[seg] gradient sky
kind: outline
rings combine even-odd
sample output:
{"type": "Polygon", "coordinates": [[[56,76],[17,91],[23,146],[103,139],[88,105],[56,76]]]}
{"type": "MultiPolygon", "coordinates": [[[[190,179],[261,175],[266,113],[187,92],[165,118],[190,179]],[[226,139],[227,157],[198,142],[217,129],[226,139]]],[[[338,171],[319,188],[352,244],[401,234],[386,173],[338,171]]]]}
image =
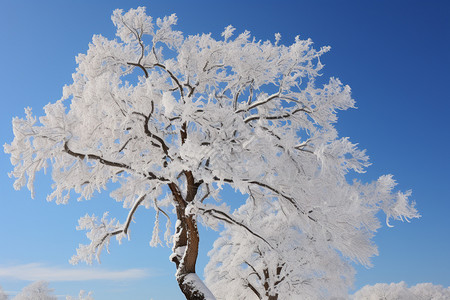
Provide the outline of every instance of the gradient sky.
{"type": "MultiPolygon", "coordinates": [[[[368,182],[388,173],[395,175],[401,190],[411,189],[422,218],[409,223],[393,222],[394,228],[381,227],[375,239],[381,254],[373,259],[374,267],[369,269],[357,267],[355,289],[368,284],[405,281],[410,285],[426,281],[450,287],[450,133],[449,117],[450,109],[450,1],[403,1],[389,0],[367,1],[305,1],[301,0],[255,1],[230,0],[226,1],[164,1],[72,0],[68,1],[2,0],[0,4],[0,102],[0,144],[9,143],[13,140],[11,120],[14,116],[24,117],[24,107],[31,106],[37,115],[41,115],[43,105],[61,98],[63,84],[71,84],[71,75],[76,66],[74,56],[85,51],[94,33],[114,38],[114,27],[109,17],[115,8],[125,9],[146,6],[148,14],[157,18],[175,12],[179,18],[177,29],[187,34],[210,33],[218,39],[224,27],[231,24],[240,32],[248,29],[259,40],[273,39],[274,33],[281,32],[283,44],[291,44],[296,35],[312,39],[317,47],[331,45],[332,51],[322,57],[325,77],[333,76],[350,85],[358,108],[340,113],[338,127],[341,136],[348,136],[369,154],[373,165],[359,178],[368,182]]],[[[88,213],[100,215],[107,210],[122,220],[128,214],[104,192],[90,201],[78,202],[74,201],[64,206],[46,202],[45,197],[50,191],[51,179],[43,174],[38,178],[36,196],[32,201],[27,190],[15,191],[7,175],[12,169],[8,155],[0,153],[0,284],[4,290],[15,293],[34,280],[48,280],[57,295],[76,295],[80,289],[93,290],[95,299],[183,299],[174,277],[175,267],[169,260],[170,250],[166,248],[149,248],[154,212],[146,210],[139,211],[131,233],[131,241],[125,241],[120,247],[113,241],[110,254],[103,253],[102,264],[71,266],[68,262],[79,243],[86,243],[85,232],[75,230],[78,218],[88,213]]],[[[201,276],[215,233],[210,230],[202,230],[201,250],[198,270],[201,276]]]]}

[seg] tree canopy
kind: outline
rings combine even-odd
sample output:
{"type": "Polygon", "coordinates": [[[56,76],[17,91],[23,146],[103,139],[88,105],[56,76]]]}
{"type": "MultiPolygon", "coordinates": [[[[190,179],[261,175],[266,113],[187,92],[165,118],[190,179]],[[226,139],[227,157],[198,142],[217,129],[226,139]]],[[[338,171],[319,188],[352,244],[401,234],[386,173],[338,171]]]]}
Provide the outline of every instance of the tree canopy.
{"type": "Polygon", "coordinates": [[[53,294],[54,290],[48,287],[49,283],[45,281],[36,281],[25,287],[24,287],[22,291],[13,298],[15,300],[57,300],[57,297],[53,294]]]}

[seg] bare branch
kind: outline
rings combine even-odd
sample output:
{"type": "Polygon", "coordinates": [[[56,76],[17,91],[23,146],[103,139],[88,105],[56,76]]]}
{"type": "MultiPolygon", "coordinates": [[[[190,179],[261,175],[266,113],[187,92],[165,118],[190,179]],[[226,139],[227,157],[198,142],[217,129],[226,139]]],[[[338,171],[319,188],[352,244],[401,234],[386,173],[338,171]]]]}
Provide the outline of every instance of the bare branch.
{"type": "Polygon", "coordinates": [[[139,63],[133,63],[129,62],[126,64],[133,66],[138,67],[143,70],[144,73],[146,78],[150,77],[149,76],[148,72],[144,66],[143,66],[139,63]]]}

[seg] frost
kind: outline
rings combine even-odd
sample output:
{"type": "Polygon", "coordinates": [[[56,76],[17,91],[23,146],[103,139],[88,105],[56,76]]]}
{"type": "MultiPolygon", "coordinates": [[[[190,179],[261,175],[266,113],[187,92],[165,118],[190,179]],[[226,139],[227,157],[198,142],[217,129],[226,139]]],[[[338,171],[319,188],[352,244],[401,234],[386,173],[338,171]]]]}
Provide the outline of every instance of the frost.
{"type": "Polygon", "coordinates": [[[275,36],[275,45],[279,45],[278,44],[281,39],[281,34],[280,33],[276,33],[275,36]]]}
{"type": "Polygon", "coordinates": [[[48,287],[49,283],[45,281],[36,281],[27,286],[18,294],[14,297],[14,300],[33,300],[37,299],[42,300],[57,300],[57,296],[53,295],[54,290],[48,287]]]}
{"type": "Polygon", "coordinates": [[[368,285],[365,286],[355,293],[351,298],[353,300],[361,300],[384,299],[388,300],[401,299],[428,299],[441,300],[450,299],[450,287],[445,288],[439,285],[434,285],[430,283],[420,283],[409,288],[405,282],[400,282],[388,284],[382,283],[378,283],[372,286],[368,285]]]}
{"type": "Polygon", "coordinates": [[[71,259],[69,263],[76,264],[80,261],[84,261],[90,264],[92,264],[94,258],[100,262],[100,255],[105,247],[109,253],[108,247],[110,242],[110,238],[116,235],[119,242],[125,235],[124,231],[121,228],[121,224],[115,219],[108,219],[108,212],[105,212],[100,220],[94,215],[90,216],[87,214],[83,217],[79,219],[79,226],[77,226],[77,230],[90,230],[86,235],[91,242],[89,245],[79,245],[76,256],[75,254],[71,259]]]}
{"type": "Polygon", "coordinates": [[[111,18],[114,24],[117,28],[117,32],[116,35],[121,38],[122,41],[127,42],[137,41],[139,37],[143,36],[144,34],[148,34],[152,33],[153,29],[152,18],[146,15],[144,7],[139,7],[136,9],[131,9],[124,14],[122,9],[116,9],[113,13],[111,18]]]}
{"type": "Polygon", "coordinates": [[[175,99],[170,92],[164,92],[162,96],[162,105],[164,108],[164,114],[166,117],[170,117],[171,113],[173,112],[177,105],[177,103],[175,99]]]}
{"type": "Polygon", "coordinates": [[[194,273],[193,273],[186,275],[183,279],[183,283],[189,286],[193,286],[196,288],[196,292],[194,293],[194,297],[197,296],[197,297],[202,294],[201,299],[209,300],[213,300],[217,299],[214,296],[204,284],[202,280],[194,273]]]}
{"type": "Polygon", "coordinates": [[[223,35],[225,43],[231,36],[232,36],[234,31],[235,31],[235,29],[232,25],[228,25],[222,33],[221,35],[222,37],[223,35]]]}
{"type": "Polygon", "coordinates": [[[342,260],[339,254],[323,244],[323,240],[311,238],[294,225],[287,223],[279,202],[266,203],[258,205],[248,198],[247,203],[232,214],[237,219],[244,219],[247,226],[252,226],[256,232],[252,233],[241,226],[227,226],[208,255],[212,258],[205,269],[206,282],[218,299],[258,299],[260,295],[276,295],[280,299],[324,299],[346,297],[347,287],[351,284],[355,272],[348,262],[342,260]],[[259,238],[255,233],[265,238],[259,238]],[[229,288],[232,283],[234,289],[229,288]]]}
{"type": "Polygon", "coordinates": [[[86,291],[82,290],[79,293],[78,297],[66,296],[66,300],[94,300],[93,296],[91,295],[94,293],[90,292],[86,293],[86,291]]]}

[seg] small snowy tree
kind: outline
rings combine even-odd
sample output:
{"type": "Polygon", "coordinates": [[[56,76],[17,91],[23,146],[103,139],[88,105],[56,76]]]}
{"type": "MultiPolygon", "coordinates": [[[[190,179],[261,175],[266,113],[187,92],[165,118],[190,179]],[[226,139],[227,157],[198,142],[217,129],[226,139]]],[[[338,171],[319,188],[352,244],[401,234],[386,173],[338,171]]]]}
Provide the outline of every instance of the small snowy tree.
{"type": "Polygon", "coordinates": [[[0,300],[7,300],[8,298],[8,296],[1,286],[0,287],[0,300]]]}
{"type": "Polygon", "coordinates": [[[92,297],[92,292],[85,293],[87,292],[83,290],[82,289],[79,293],[78,297],[66,296],[66,300],[94,300],[93,295],[92,297]]]}
{"type": "Polygon", "coordinates": [[[38,171],[51,167],[54,190],[47,199],[66,204],[74,191],[83,199],[90,199],[95,191],[106,190],[108,183],[113,182],[120,186],[109,195],[130,212],[125,220],[87,215],[80,219],[78,229],[86,229],[90,244],[80,246],[71,262],[85,261],[89,263],[96,259],[114,236],[119,240],[127,236],[135,213],[140,207],[155,208],[156,219],[151,246],[160,244],[160,215],[167,217],[165,240],[174,244],[171,259],[176,265],[176,279],[187,299],[214,298],[195,272],[199,244],[198,217],[204,217],[210,227],[225,222],[259,237],[258,228],[251,228],[235,218],[224,205],[217,204],[223,186],[227,185],[244,194],[259,191],[254,200],[258,206],[269,198],[278,201],[288,223],[300,229],[307,236],[327,243],[349,257],[363,260],[375,251],[370,238],[379,224],[375,215],[381,208],[389,218],[398,219],[418,217],[417,211],[407,201],[409,193],[391,193],[395,183],[390,176],[384,176],[375,184],[347,183],[345,176],[349,171],[363,172],[368,163],[368,157],[346,138],[339,138],[334,125],[337,111],[353,107],[354,103],[350,96],[350,88],[333,77],[321,87],[315,83],[322,66],[319,59],[329,48],[313,49],[311,40],[297,38],[291,46],[279,45],[280,35],[275,35],[275,42],[254,40],[247,31],[232,39],[234,28],[229,25],[222,34],[223,39],[217,41],[209,34],[186,36],[171,28],[178,22],[175,14],[153,22],[142,7],[125,12],[116,9],[112,16],[119,40],[111,40],[95,34],[86,54],[77,56],[78,65],[71,85],[64,88],[62,99],[45,106],[45,115],[37,119],[27,107],[25,119],[13,119],[14,140],[4,150],[11,155],[16,190],[26,186],[34,197],[33,182],[38,171]],[[164,209],[173,205],[176,221],[174,234],[170,230],[171,212],[164,209]],[[365,197],[368,190],[373,197],[365,197]]]}
{"type": "Polygon", "coordinates": [[[383,283],[378,283],[374,285],[367,285],[362,288],[353,295],[352,299],[357,300],[377,300],[381,299],[386,300],[445,300],[450,299],[450,287],[445,288],[440,285],[434,285],[430,283],[421,283],[409,288],[405,282],[400,282],[398,283],[393,283],[389,284],[383,283]]]}
{"type": "Polygon", "coordinates": [[[431,283],[421,283],[416,285],[409,288],[410,290],[418,299],[423,300],[427,299],[434,300],[445,300],[450,299],[450,287],[446,287],[446,288],[441,285],[435,285],[431,283]]]}
{"type": "Polygon", "coordinates": [[[48,282],[44,281],[36,281],[38,282],[34,282],[27,286],[23,288],[23,289],[18,295],[14,297],[14,300],[57,300],[57,297],[52,294],[54,290],[48,287],[48,282]]]}

